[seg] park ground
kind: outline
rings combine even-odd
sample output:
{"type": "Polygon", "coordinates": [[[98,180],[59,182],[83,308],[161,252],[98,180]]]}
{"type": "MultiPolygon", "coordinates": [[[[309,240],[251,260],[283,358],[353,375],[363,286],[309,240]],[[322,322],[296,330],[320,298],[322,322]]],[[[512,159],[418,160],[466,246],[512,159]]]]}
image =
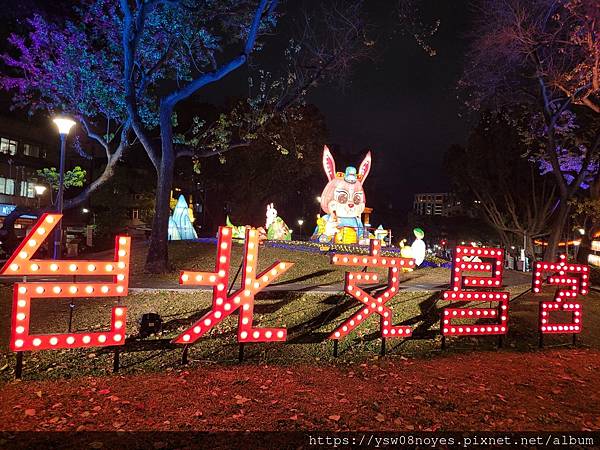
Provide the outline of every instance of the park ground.
{"type": "MultiPolygon", "coordinates": [[[[339,356],[334,358],[328,334],[357,308],[357,301],[334,292],[271,291],[256,298],[255,319],[256,326],[285,326],[288,330],[288,343],[246,345],[244,363],[238,363],[238,348],[235,337],[237,316],[229,318],[190,348],[188,365],[181,365],[182,350],[167,343],[211,308],[209,292],[137,289],[123,301],[128,308],[128,341],[121,356],[121,371],[112,375],[113,355],[111,348],[25,353],[23,381],[14,381],[14,355],[7,351],[8,327],[0,328],[0,416],[1,430],[87,431],[92,430],[284,430],[288,431],[317,430],[451,431],[460,430],[600,430],[600,294],[594,291],[584,298],[583,331],[574,347],[569,336],[547,337],[544,349],[538,349],[537,314],[539,300],[552,298],[552,289],[537,297],[527,293],[527,279],[514,274],[507,289],[514,299],[509,309],[509,333],[500,349],[494,337],[448,339],[447,350],[440,350],[439,319],[442,309],[450,305],[440,300],[440,292],[450,276],[448,269],[426,268],[402,276],[405,287],[415,283],[433,288],[405,289],[390,302],[396,323],[413,326],[413,339],[388,341],[386,356],[380,357],[379,320],[372,318],[339,344],[339,356]],[[136,338],[139,317],[146,312],[158,312],[165,320],[163,334],[142,340],[136,338]]],[[[331,267],[326,256],[265,248],[260,255],[263,268],[277,258],[297,264],[280,282],[316,286],[339,284],[344,268],[331,267]]],[[[176,288],[178,269],[211,270],[214,265],[214,247],[207,244],[176,244],[172,249],[174,272],[156,277],[141,273],[142,252],[134,250],[133,287],[169,283],[176,288]]],[[[68,314],[67,300],[37,300],[31,316],[33,332],[64,331],[68,314]]],[[[106,328],[111,300],[82,300],[76,304],[73,330],[106,328]]],[[[0,289],[0,322],[9,324],[11,290],[9,285],[0,289]]]]}

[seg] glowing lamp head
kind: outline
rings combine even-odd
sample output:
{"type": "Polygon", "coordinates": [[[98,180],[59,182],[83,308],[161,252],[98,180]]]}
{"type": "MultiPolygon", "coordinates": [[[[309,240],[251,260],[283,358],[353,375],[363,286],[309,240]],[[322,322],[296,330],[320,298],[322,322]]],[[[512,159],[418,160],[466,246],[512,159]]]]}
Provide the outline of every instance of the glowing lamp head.
{"type": "Polygon", "coordinates": [[[75,124],[75,122],[71,119],[67,117],[57,117],[52,120],[57,127],[60,135],[65,136],[69,134],[70,130],[75,124]]]}

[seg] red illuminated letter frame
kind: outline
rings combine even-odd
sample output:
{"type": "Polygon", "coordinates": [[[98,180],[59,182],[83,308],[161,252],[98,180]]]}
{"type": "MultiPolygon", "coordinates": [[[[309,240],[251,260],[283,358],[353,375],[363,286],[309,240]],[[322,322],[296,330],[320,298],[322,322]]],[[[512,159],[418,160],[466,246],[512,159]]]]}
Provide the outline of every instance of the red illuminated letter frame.
{"type": "Polygon", "coordinates": [[[285,341],[287,334],[287,330],[283,328],[253,328],[253,312],[255,295],[277,278],[292,267],[294,263],[278,261],[256,276],[258,261],[258,248],[259,242],[257,229],[246,229],[241,289],[228,296],[226,292],[229,278],[230,258],[232,239],[232,229],[228,227],[220,227],[218,237],[216,267],[215,272],[194,272],[182,271],[179,284],[186,285],[194,285],[213,286],[213,305],[211,310],[189,328],[171,342],[181,344],[191,344],[235,311],[240,308],[237,339],[239,343],[285,341]]]}
{"type": "Polygon", "coordinates": [[[490,289],[502,287],[503,255],[503,250],[499,248],[485,248],[457,246],[455,252],[452,268],[451,279],[451,290],[443,293],[443,300],[469,302],[498,302],[499,306],[495,308],[444,308],[440,328],[443,336],[452,335],[458,336],[465,335],[502,335],[507,333],[509,292],[486,292],[480,289],[490,289]],[[452,319],[497,319],[497,323],[489,324],[453,324],[452,319]],[[463,274],[468,271],[488,272],[491,276],[468,276],[463,274]],[[472,261],[475,257],[481,261],[476,262],[472,261]]]}
{"type": "Polygon", "coordinates": [[[543,283],[559,286],[554,296],[554,301],[541,302],[539,309],[539,328],[541,333],[564,334],[580,333],[582,329],[582,310],[581,305],[576,299],[579,294],[587,295],[589,288],[589,266],[585,265],[567,263],[565,255],[560,255],[559,263],[541,262],[536,262],[532,280],[532,288],[534,293],[540,293],[543,283]],[[570,323],[549,323],[550,313],[557,311],[572,312],[572,319],[570,323]],[[545,272],[551,273],[544,281],[545,272]]]}
{"type": "Polygon", "coordinates": [[[381,329],[382,337],[409,337],[412,333],[412,326],[392,326],[393,312],[386,304],[397,292],[399,287],[398,268],[406,267],[410,268],[414,267],[414,260],[407,258],[396,258],[380,257],[380,240],[371,239],[369,256],[346,254],[336,254],[332,256],[332,264],[337,265],[344,265],[374,267],[388,267],[388,283],[386,289],[375,298],[357,285],[377,284],[378,280],[378,274],[371,272],[347,272],[345,280],[345,291],[366,306],[359,310],[347,319],[330,334],[329,339],[337,340],[346,336],[356,328],[366,319],[374,313],[381,316],[381,329]]]}
{"type": "Polygon", "coordinates": [[[31,258],[62,218],[61,214],[45,214],[41,217],[28,235],[19,246],[0,271],[0,275],[9,276],[45,276],[70,277],[78,275],[93,276],[113,276],[113,282],[30,282],[16,283],[14,287],[10,348],[14,351],[91,347],[122,345],[124,341],[126,325],[126,307],[117,306],[112,308],[110,331],[105,332],[29,335],[31,300],[35,298],[72,298],[105,297],[124,297],[128,293],[130,237],[116,236],[115,261],[65,260],[40,260],[31,258]]]}

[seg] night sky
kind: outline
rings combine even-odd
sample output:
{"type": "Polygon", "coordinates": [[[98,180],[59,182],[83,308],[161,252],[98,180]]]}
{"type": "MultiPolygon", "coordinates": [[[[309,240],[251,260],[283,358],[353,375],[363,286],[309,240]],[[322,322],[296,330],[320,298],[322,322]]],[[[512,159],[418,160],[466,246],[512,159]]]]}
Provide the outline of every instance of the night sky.
{"type": "MultiPolygon", "coordinates": [[[[385,50],[383,56],[374,64],[365,64],[357,68],[351,85],[342,92],[321,86],[310,95],[309,100],[317,105],[325,114],[332,142],[352,154],[368,147],[373,153],[373,168],[366,184],[366,194],[375,197],[370,188],[387,191],[385,196],[375,194],[380,208],[383,201],[392,204],[394,211],[403,212],[412,207],[413,193],[430,192],[449,189],[441,167],[443,153],[453,143],[462,143],[466,140],[467,122],[458,115],[464,112],[457,97],[456,82],[462,68],[462,60],[467,44],[465,37],[468,24],[468,6],[466,1],[433,1],[422,1],[424,20],[439,18],[441,22],[438,32],[431,41],[438,55],[431,57],[408,36],[396,34],[386,43],[380,43],[385,50]]],[[[379,1],[374,12],[374,20],[391,20],[389,2],[379,1]]]]}
{"type": "MultiPolygon", "coordinates": [[[[421,2],[421,15],[425,24],[441,19],[439,29],[430,41],[437,52],[436,56],[429,56],[409,35],[387,33],[387,39],[378,41],[380,56],[376,59],[356,66],[349,83],[342,89],[329,85],[320,86],[310,92],[307,101],[318,106],[325,116],[330,136],[330,148],[343,151],[343,156],[334,150],[338,171],[351,164],[358,166],[367,148],[373,152],[373,168],[365,184],[368,205],[375,208],[375,222],[393,219],[397,224],[399,215],[404,216],[412,207],[413,195],[418,192],[446,191],[449,186],[442,169],[443,154],[450,145],[465,143],[468,127],[467,119],[459,117],[466,112],[457,96],[456,84],[463,66],[463,59],[468,43],[470,4],[467,0],[440,1],[436,0],[425,0],[421,2]]],[[[197,101],[221,102],[225,91],[230,96],[240,95],[247,91],[248,68],[241,70],[197,95],[197,101]]],[[[398,23],[393,0],[368,1],[370,22],[388,31],[398,23]]],[[[279,36],[267,41],[264,50],[255,57],[257,62],[276,63],[282,50],[281,41],[286,41],[279,36]]],[[[279,32],[285,35],[286,23],[282,21],[279,32]]],[[[291,7],[288,1],[283,8],[291,7]]]]}

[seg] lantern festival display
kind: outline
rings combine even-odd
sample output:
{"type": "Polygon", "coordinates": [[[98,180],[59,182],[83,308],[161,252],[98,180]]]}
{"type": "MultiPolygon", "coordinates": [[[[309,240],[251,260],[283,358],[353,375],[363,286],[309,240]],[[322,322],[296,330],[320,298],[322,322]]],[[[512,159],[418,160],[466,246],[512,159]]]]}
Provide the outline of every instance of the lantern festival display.
{"type": "Polygon", "coordinates": [[[411,246],[405,246],[405,240],[400,242],[401,251],[401,255],[406,258],[414,258],[416,266],[420,266],[425,259],[426,253],[426,246],[423,240],[425,233],[421,228],[414,228],[413,231],[416,239],[413,242],[411,246]]]}
{"type": "Polygon", "coordinates": [[[369,233],[362,221],[361,216],[365,210],[366,200],[363,185],[370,171],[371,165],[371,155],[369,151],[357,170],[355,167],[350,166],[346,168],[345,172],[337,172],[334,159],[326,145],[323,154],[323,165],[328,181],[320,197],[320,204],[322,209],[326,214],[318,218],[317,225],[313,234],[312,239],[322,243],[351,244],[369,244],[369,233]]]}
{"type": "Polygon", "coordinates": [[[176,203],[172,214],[169,218],[168,229],[168,240],[190,240],[197,239],[198,237],[193,225],[193,219],[194,219],[192,210],[188,205],[183,195],[180,195],[176,203]]]}
{"type": "MultiPolygon", "coordinates": [[[[45,213],[0,270],[0,276],[24,277],[14,284],[10,337],[10,349],[17,353],[17,367],[25,351],[102,347],[115,346],[115,362],[126,341],[126,310],[120,300],[128,295],[131,240],[126,236],[116,236],[114,260],[45,260],[33,258],[62,218],[61,214],[45,213]],[[30,327],[33,300],[40,298],[110,298],[116,298],[110,316],[110,326],[104,331],[33,334],[30,327]]],[[[238,314],[237,337],[241,354],[244,343],[283,342],[287,340],[287,330],[284,326],[260,328],[254,325],[255,296],[293,267],[291,262],[275,261],[260,272],[259,250],[260,234],[259,229],[244,227],[243,257],[240,267],[241,285],[233,292],[231,257],[234,234],[231,227],[220,227],[218,235],[215,269],[210,272],[181,271],[180,284],[192,286],[210,286],[212,290],[212,308],[172,340],[171,344],[181,344],[185,354],[189,345],[196,342],[234,313],[238,314]]],[[[501,290],[505,250],[498,248],[457,246],[454,253],[450,289],[443,292],[443,299],[452,304],[442,311],[440,329],[443,347],[446,336],[506,335],[508,330],[509,293],[501,290]]],[[[340,266],[352,266],[363,269],[345,273],[344,292],[356,300],[361,307],[330,332],[329,339],[334,341],[334,354],[338,354],[336,345],[373,315],[379,316],[383,355],[387,338],[410,338],[414,330],[411,325],[394,325],[394,315],[389,303],[400,290],[400,274],[403,269],[416,266],[413,258],[382,256],[380,240],[371,239],[369,254],[336,253],[331,256],[331,263],[340,266]],[[367,268],[387,268],[387,280],[380,279],[380,275],[367,268]],[[367,285],[376,288],[367,291],[367,285]]],[[[577,297],[588,294],[590,286],[588,265],[568,263],[563,254],[558,262],[537,261],[531,278],[533,295],[540,293],[544,284],[558,287],[553,300],[539,303],[539,322],[540,346],[545,333],[578,335],[582,330],[582,306],[577,297]],[[570,314],[570,320],[557,322],[556,317],[559,312],[570,314]]],[[[423,235],[415,233],[418,241],[423,235]]]]}
{"type": "Polygon", "coordinates": [[[272,240],[284,240],[289,241],[292,237],[292,232],[286,224],[281,217],[278,216],[278,212],[275,208],[273,203],[267,205],[266,218],[265,228],[267,235],[267,239],[272,240]]]}
{"type": "Polygon", "coordinates": [[[37,335],[30,334],[31,302],[36,298],[71,298],[124,297],[128,295],[130,247],[130,238],[125,236],[117,236],[115,240],[115,258],[111,261],[71,260],[47,260],[33,259],[34,255],[51,233],[61,219],[63,215],[45,213],[38,221],[5,264],[0,271],[0,275],[31,277],[50,276],[58,279],[54,281],[40,281],[30,280],[14,284],[10,346],[11,350],[16,351],[123,345],[125,340],[126,318],[126,307],[116,305],[112,309],[110,330],[102,332],[60,333],[37,335]],[[113,282],[97,281],[90,281],[89,277],[110,276],[113,282]],[[75,281],[75,276],[85,276],[86,281],[75,281]]]}

